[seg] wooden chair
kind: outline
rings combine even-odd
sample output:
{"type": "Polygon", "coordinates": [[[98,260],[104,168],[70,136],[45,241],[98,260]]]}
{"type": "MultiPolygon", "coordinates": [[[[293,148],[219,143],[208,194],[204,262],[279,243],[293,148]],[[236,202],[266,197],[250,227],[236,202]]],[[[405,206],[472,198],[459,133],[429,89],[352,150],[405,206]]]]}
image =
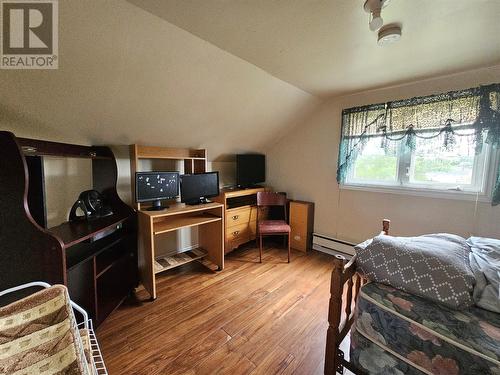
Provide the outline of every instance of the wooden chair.
{"type": "Polygon", "coordinates": [[[288,236],[288,264],[290,261],[290,237],[291,229],[286,220],[287,216],[287,200],[285,195],[271,192],[257,192],[257,232],[259,240],[259,249],[260,263],[262,263],[262,242],[263,236],[279,235],[288,236]],[[264,207],[273,207],[272,206],[283,207],[284,216],[284,220],[260,220],[259,215],[259,211],[264,207]]]}

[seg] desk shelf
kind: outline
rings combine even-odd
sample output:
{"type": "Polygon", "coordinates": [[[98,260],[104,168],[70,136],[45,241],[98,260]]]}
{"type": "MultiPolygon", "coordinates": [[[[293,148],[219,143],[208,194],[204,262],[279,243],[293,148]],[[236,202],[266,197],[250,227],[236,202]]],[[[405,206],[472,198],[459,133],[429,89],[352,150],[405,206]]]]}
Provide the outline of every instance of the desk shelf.
{"type": "Polygon", "coordinates": [[[183,228],[191,227],[218,221],[223,219],[214,215],[208,214],[202,214],[200,215],[191,215],[187,216],[183,215],[179,215],[174,219],[167,221],[162,222],[162,221],[154,223],[154,234],[156,235],[173,231],[183,228]]]}
{"type": "Polygon", "coordinates": [[[214,272],[213,266],[219,271],[224,268],[224,219],[223,204],[213,202],[191,206],[180,203],[171,205],[168,209],[160,211],[138,211],[139,227],[139,268],[142,284],[153,300],[157,298],[156,287],[156,275],[161,272],[189,263],[197,259],[214,272]],[[188,227],[196,227],[198,231],[198,248],[188,251],[169,256],[161,256],[156,251],[156,245],[161,245],[161,234],[175,231],[188,227]]]}
{"type": "Polygon", "coordinates": [[[90,239],[103,232],[119,228],[128,218],[125,214],[119,213],[89,221],[84,220],[72,222],[66,222],[54,227],[48,229],[49,232],[59,238],[64,243],[64,247],[67,248],[71,247],[79,243],[90,239]]]}
{"type": "MultiPolygon", "coordinates": [[[[135,176],[136,172],[140,171],[141,160],[167,160],[178,161],[184,164],[184,174],[203,173],[207,171],[207,153],[206,149],[176,148],[169,148],[134,144],[130,146],[130,155],[132,196],[135,196],[135,176]]],[[[142,203],[136,203],[136,209],[139,210],[145,207],[142,203]]]]}
{"type": "Polygon", "coordinates": [[[155,274],[186,264],[199,259],[203,258],[209,254],[205,250],[201,248],[197,248],[189,251],[169,256],[160,257],[156,258],[154,266],[154,270],[155,274]]]}

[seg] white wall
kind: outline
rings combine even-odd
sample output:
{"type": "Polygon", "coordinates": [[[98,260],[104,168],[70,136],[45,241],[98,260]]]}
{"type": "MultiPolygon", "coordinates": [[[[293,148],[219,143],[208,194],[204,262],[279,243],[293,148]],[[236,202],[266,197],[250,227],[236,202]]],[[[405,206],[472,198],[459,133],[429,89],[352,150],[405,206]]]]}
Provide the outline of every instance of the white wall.
{"type": "Polygon", "coordinates": [[[492,68],[476,70],[460,74],[346,96],[334,98],[324,103],[318,111],[306,121],[289,132],[287,136],[268,149],[269,182],[274,188],[288,192],[291,198],[315,201],[315,231],[342,239],[355,242],[371,237],[380,231],[382,218],[392,219],[392,232],[396,235],[411,235],[435,232],[450,232],[465,236],[472,234],[490,236],[500,236],[500,206],[493,207],[488,203],[479,203],[476,212],[475,202],[346,190],[340,190],[336,181],[336,173],[340,135],[342,109],[351,107],[460,89],[500,81],[500,65],[492,68]]]}
{"type": "Polygon", "coordinates": [[[208,148],[210,160],[217,160],[222,154],[258,150],[313,111],[319,99],[271,75],[259,68],[124,0],[65,0],[59,2],[59,70],[0,70],[0,129],[13,131],[16,135],[58,141],[88,144],[127,145],[134,143],[170,147],[208,148]]]}
{"type": "Polygon", "coordinates": [[[78,197],[81,192],[92,188],[92,167],[90,159],[65,158],[45,157],[44,160],[45,184],[47,215],[47,226],[50,228],[58,225],[68,220],[71,207],[78,197]]]}
{"type": "MultiPolygon", "coordinates": [[[[127,2],[116,0],[66,0],[59,4],[59,48],[60,52],[59,69],[52,71],[19,70],[0,70],[0,129],[12,131],[19,136],[85,144],[113,144],[119,167],[118,192],[130,203],[130,176],[127,145],[133,143],[178,147],[208,147],[210,161],[219,163],[228,176],[234,166],[220,156],[243,151],[263,151],[268,143],[276,144],[268,148],[268,182],[278,190],[289,191],[292,197],[313,200],[316,204],[316,230],[348,239],[360,240],[378,231],[381,217],[392,217],[394,233],[411,233],[446,230],[464,234],[471,232],[493,234],[498,231],[499,208],[481,204],[474,219],[471,215],[473,203],[345,191],[339,192],[335,180],[335,174],[340,125],[340,112],[342,108],[500,81],[500,68],[485,69],[448,77],[333,99],[322,104],[318,99],[291,85],[189,33],[127,2]]],[[[50,200],[58,202],[57,214],[50,220],[54,223],[66,215],[62,206],[70,208],[76,191],[66,195],[58,192],[56,169],[47,171],[55,183],[49,182],[50,200]]]]}
{"type": "MultiPolygon", "coordinates": [[[[59,70],[0,70],[0,130],[10,130],[17,136],[88,145],[113,145],[119,169],[118,192],[126,202],[131,203],[130,172],[128,145],[135,143],[171,147],[207,148],[212,167],[221,170],[221,183],[231,184],[234,163],[226,161],[225,155],[246,151],[259,151],[268,142],[283,134],[290,125],[307,116],[320,101],[315,97],[269,74],[261,69],[158,17],[123,0],[64,0],[59,3],[59,70]]],[[[79,161],[66,161],[57,159],[46,162],[48,213],[49,227],[67,220],[68,211],[80,192],[91,187],[90,170],[79,161]]]]}

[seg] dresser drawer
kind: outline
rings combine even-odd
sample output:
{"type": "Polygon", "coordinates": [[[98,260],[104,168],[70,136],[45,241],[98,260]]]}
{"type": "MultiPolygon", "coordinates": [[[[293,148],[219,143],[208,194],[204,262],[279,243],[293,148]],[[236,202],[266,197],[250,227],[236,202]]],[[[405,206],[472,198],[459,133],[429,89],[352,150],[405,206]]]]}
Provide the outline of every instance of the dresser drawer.
{"type": "Polygon", "coordinates": [[[226,254],[236,249],[240,246],[250,241],[250,239],[251,238],[242,236],[231,240],[226,240],[225,243],[225,252],[226,254]]]}
{"type": "MultiPolygon", "coordinates": [[[[255,239],[256,237],[256,225],[258,208],[255,206],[248,206],[237,208],[226,210],[225,233],[225,253],[229,252],[243,244],[255,239]]],[[[268,217],[268,212],[267,208],[260,208],[259,220],[264,220],[268,217]]]]}
{"type": "Polygon", "coordinates": [[[249,236],[250,234],[250,225],[247,223],[242,223],[244,224],[235,225],[227,228],[225,235],[227,240],[235,240],[239,238],[245,238],[249,236]]]}
{"type": "Polygon", "coordinates": [[[228,228],[244,224],[248,224],[251,220],[251,219],[255,220],[255,214],[252,215],[252,211],[255,211],[256,207],[246,207],[242,208],[227,210],[226,215],[226,227],[228,228]]]}
{"type": "Polygon", "coordinates": [[[238,225],[227,228],[225,236],[226,236],[226,243],[228,248],[226,252],[230,251],[244,243],[250,241],[251,232],[250,231],[250,225],[247,223],[238,225]]]}

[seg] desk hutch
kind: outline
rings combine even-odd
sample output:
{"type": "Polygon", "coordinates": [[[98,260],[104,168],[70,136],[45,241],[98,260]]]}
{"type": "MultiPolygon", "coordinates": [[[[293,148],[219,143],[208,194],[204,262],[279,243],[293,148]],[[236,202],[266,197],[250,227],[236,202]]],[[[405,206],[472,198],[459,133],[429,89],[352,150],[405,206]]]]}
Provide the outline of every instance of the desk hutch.
{"type": "MultiPolygon", "coordinates": [[[[135,199],[135,173],[140,171],[140,160],[170,160],[183,162],[184,174],[202,173],[206,172],[207,166],[207,153],[206,149],[172,148],[138,145],[133,143],[130,148],[132,199],[135,199]]],[[[139,210],[146,205],[140,203],[136,203],[136,208],[139,210]]]]}
{"type": "MultiPolygon", "coordinates": [[[[168,203],[169,207],[161,211],[146,211],[146,204],[137,203],[139,222],[139,270],[141,282],[149,293],[152,299],[156,299],[156,275],[162,272],[182,265],[197,260],[209,267],[216,266],[218,270],[222,270],[224,266],[224,251],[223,228],[224,218],[223,205],[216,203],[212,203],[192,206],[172,201],[168,203]],[[157,236],[189,227],[198,227],[198,248],[191,250],[166,256],[161,256],[157,248],[160,241],[157,236]]],[[[185,174],[205,173],[207,169],[207,153],[205,149],[174,148],[157,147],[132,144],[130,148],[131,160],[131,182],[133,197],[135,197],[135,173],[140,171],[140,160],[170,160],[182,163],[185,174]]]]}
{"type": "Polygon", "coordinates": [[[121,200],[116,192],[117,170],[114,155],[108,147],[84,146],[22,138],[18,138],[10,132],[0,131],[0,258],[0,290],[32,281],[43,281],[67,286],[72,299],[86,310],[99,325],[110,314],[138,284],[137,269],[137,220],[135,211],[121,200]],[[44,166],[44,157],[65,157],[90,159],[92,163],[93,188],[101,193],[113,211],[112,215],[88,221],[67,222],[47,229],[44,166]]]}

